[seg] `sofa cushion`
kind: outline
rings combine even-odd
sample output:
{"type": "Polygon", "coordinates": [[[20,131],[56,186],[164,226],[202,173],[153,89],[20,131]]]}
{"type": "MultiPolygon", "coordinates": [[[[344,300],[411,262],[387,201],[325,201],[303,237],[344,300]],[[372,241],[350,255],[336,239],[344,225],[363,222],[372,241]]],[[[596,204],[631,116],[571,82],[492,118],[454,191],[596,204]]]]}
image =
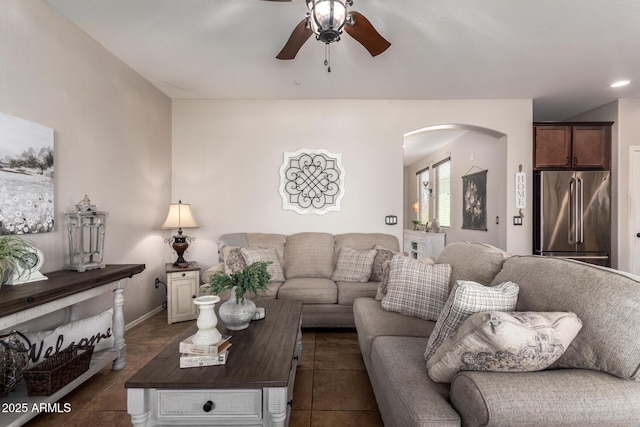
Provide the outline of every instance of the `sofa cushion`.
{"type": "Polygon", "coordinates": [[[448,402],[448,385],[432,382],[424,372],[424,365],[422,357],[423,349],[426,344],[426,338],[382,336],[374,338],[372,347],[371,360],[371,368],[367,371],[369,375],[381,415],[385,426],[411,427],[418,426],[460,426],[460,418],[448,402]]]}
{"type": "Polygon", "coordinates": [[[284,265],[284,249],[287,241],[287,237],[281,234],[259,233],[246,233],[245,235],[247,242],[247,246],[250,247],[271,248],[275,249],[279,259],[280,265],[284,265]]]}
{"type": "Polygon", "coordinates": [[[461,417],[465,426],[598,426],[637,426],[640,412],[640,382],[623,380],[602,372],[583,369],[565,369],[526,373],[461,372],[453,380],[450,391],[450,401],[461,417]]]}
{"type": "Polygon", "coordinates": [[[393,235],[381,233],[348,233],[344,234],[339,234],[335,236],[335,255],[337,256],[343,247],[347,247],[359,250],[366,250],[373,249],[377,245],[381,246],[392,251],[399,251],[399,246],[398,239],[393,235]]]}
{"type": "Polygon", "coordinates": [[[305,278],[310,277],[330,279],[335,267],[334,250],[334,239],[332,235],[327,233],[313,233],[300,233],[292,235],[287,238],[287,243],[285,249],[285,262],[284,266],[285,272],[287,278],[305,278]]]}
{"type": "Polygon", "coordinates": [[[575,313],[554,312],[548,313],[522,312],[480,312],[472,315],[451,335],[442,343],[427,363],[429,377],[436,382],[450,382],[459,371],[522,372],[540,371],[547,368],[561,356],[583,326],[575,313]]]}
{"type": "Polygon", "coordinates": [[[354,301],[353,308],[354,318],[357,331],[359,344],[365,364],[369,363],[371,355],[371,347],[373,340],[376,336],[388,335],[389,336],[405,336],[422,337],[426,339],[430,334],[435,326],[435,322],[383,310],[380,302],[370,298],[359,298],[354,301]]]}
{"type": "Polygon", "coordinates": [[[373,298],[376,294],[378,286],[378,282],[369,282],[363,283],[359,282],[337,281],[336,283],[338,291],[338,305],[353,305],[355,299],[367,297],[373,298]]]}
{"type": "Polygon", "coordinates": [[[271,278],[270,282],[284,282],[284,274],[277,254],[274,248],[251,248],[239,248],[247,265],[250,265],[256,262],[267,262],[271,263],[267,267],[267,271],[271,274],[271,278]]]}
{"type": "Polygon", "coordinates": [[[335,281],[368,282],[371,275],[372,266],[377,250],[357,250],[347,247],[343,247],[340,251],[336,263],[336,267],[332,275],[331,279],[335,281]]]}
{"type": "Polygon", "coordinates": [[[451,265],[452,272],[450,279],[450,289],[459,280],[473,281],[485,285],[489,285],[495,276],[500,270],[504,261],[510,255],[500,249],[490,245],[481,243],[463,242],[455,242],[446,246],[437,259],[437,263],[442,263],[451,265]]]}
{"type": "Polygon", "coordinates": [[[333,280],[321,278],[295,278],[293,279],[287,279],[280,288],[278,292],[278,299],[300,300],[305,304],[336,304],[338,299],[337,294],[337,286],[333,280]]]}
{"type": "Polygon", "coordinates": [[[600,370],[626,379],[640,379],[640,316],[637,311],[640,306],[640,278],[614,270],[574,261],[536,256],[520,256],[511,258],[504,263],[503,268],[493,281],[512,280],[519,284],[520,292],[516,310],[521,311],[572,311],[584,322],[582,330],[554,367],[568,367],[600,370]]]}
{"type": "Polygon", "coordinates": [[[474,282],[461,280],[456,283],[451,293],[448,297],[444,308],[437,319],[436,325],[432,334],[429,339],[424,356],[427,361],[433,355],[444,340],[451,334],[472,314],[485,311],[511,311],[515,309],[518,296],[518,285],[511,282],[502,283],[492,287],[484,286],[474,282]]]}
{"type": "Polygon", "coordinates": [[[387,293],[382,302],[382,308],[389,311],[398,312],[405,315],[419,317],[426,320],[436,320],[443,308],[448,296],[448,285],[451,269],[449,265],[442,264],[431,266],[426,265],[416,260],[405,257],[397,256],[391,260],[387,293]]]}

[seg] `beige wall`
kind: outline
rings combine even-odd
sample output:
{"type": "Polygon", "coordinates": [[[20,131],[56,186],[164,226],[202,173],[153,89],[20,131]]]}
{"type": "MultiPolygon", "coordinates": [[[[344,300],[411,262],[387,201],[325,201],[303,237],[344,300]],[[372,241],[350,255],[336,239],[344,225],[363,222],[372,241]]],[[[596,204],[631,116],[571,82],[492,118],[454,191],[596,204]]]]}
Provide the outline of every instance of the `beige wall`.
{"type": "MultiPolygon", "coordinates": [[[[65,244],[64,212],[75,209],[74,205],[87,193],[99,209],[108,211],[105,256],[106,263],[145,263],[146,270],[130,280],[126,291],[125,321],[130,322],[157,307],[164,301],[164,291],[153,287],[154,278],[164,276],[163,262],[169,257],[158,228],[170,202],[171,160],[171,100],[108,52],[95,41],[56,13],[44,2],[37,0],[4,0],[0,17],[0,111],[15,116],[53,128],[55,132],[55,192],[56,232],[29,236],[45,254],[44,273],[64,268],[65,244]]],[[[110,303],[111,296],[81,307],[81,313],[94,311],[110,303]]]]}
{"type": "MultiPolygon", "coordinates": [[[[196,239],[188,255],[206,267],[216,262],[216,237],[227,232],[248,231],[290,233],[305,231],[322,231],[337,233],[354,231],[391,233],[401,239],[403,224],[403,135],[407,132],[438,124],[463,123],[486,128],[505,134],[507,139],[506,163],[497,167],[505,170],[507,215],[515,215],[514,175],[522,163],[525,172],[531,174],[532,103],[527,100],[419,101],[383,100],[310,100],[250,101],[173,100],[173,197],[191,203],[201,228],[190,232],[196,239]],[[301,215],[282,209],[282,202],[278,192],[279,174],[284,152],[296,151],[301,148],[324,149],[342,154],[346,177],[342,211],[317,215],[301,215]],[[384,215],[398,215],[399,225],[391,226],[384,225],[384,215]]],[[[530,205],[525,213],[525,225],[521,227],[506,225],[506,246],[509,251],[518,254],[531,252],[530,205]]]]}
{"type": "Polygon", "coordinates": [[[619,112],[618,139],[617,155],[619,159],[618,188],[618,205],[619,209],[618,222],[618,231],[619,269],[632,272],[631,246],[638,231],[633,229],[633,222],[631,193],[638,198],[638,188],[630,187],[630,146],[640,146],[640,99],[620,99],[618,105],[619,112]]]}

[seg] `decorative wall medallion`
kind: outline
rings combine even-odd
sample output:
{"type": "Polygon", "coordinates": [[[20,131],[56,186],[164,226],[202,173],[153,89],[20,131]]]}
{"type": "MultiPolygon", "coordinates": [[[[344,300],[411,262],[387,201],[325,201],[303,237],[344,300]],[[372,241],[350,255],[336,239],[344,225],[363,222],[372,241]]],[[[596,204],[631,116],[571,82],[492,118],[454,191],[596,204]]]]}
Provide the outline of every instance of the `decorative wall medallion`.
{"type": "Polygon", "coordinates": [[[288,210],[293,210],[300,214],[305,214],[309,213],[322,214],[329,211],[340,211],[340,202],[344,194],[344,180],[345,172],[342,166],[341,154],[330,153],[324,150],[301,149],[293,153],[285,152],[283,165],[280,169],[280,185],[279,190],[283,200],[283,209],[288,210]]]}

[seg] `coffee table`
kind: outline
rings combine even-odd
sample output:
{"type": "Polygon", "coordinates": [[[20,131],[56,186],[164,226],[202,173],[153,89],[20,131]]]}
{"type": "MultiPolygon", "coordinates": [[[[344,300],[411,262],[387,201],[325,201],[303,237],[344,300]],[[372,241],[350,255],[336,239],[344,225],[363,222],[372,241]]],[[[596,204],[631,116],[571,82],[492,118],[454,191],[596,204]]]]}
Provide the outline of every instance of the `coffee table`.
{"type": "Polygon", "coordinates": [[[298,301],[276,300],[259,300],[258,305],[266,309],[266,319],[251,322],[249,328],[242,331],[227,331],[222,322],[218,322],[218,330],[223,334],[230,334],[232,343],[226,365],[179,369],[179,342],[195,333],[198,327],[194,324],[125,383],[128,394],[128,409],[133,425],[140,426],[199,425],[288,426],[296,369],[301,362],[302,341],[301,332],[302,303],[298,301]]]}

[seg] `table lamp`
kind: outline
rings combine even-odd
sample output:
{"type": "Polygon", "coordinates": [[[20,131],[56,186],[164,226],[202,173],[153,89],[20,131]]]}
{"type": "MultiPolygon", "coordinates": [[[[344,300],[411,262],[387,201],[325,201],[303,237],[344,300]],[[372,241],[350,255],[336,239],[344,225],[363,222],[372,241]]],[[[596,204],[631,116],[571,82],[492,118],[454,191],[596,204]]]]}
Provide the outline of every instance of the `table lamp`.
{"type": "Polygon", "coordinates": [[[165,239],[165,243],[168,243],[175,251],[178,256],[177,260],[172,265],[185,268],[190,264],[184,259],[183,255],[194,238],[183,234],[182,228],[198,228],[198,225],[195,221],[191,212],[190,204],[183,204],[180,199],[180,202],[170,204],[168,215],[161,229],[178,229],[178,233],[169,239],[165,239]]]}

